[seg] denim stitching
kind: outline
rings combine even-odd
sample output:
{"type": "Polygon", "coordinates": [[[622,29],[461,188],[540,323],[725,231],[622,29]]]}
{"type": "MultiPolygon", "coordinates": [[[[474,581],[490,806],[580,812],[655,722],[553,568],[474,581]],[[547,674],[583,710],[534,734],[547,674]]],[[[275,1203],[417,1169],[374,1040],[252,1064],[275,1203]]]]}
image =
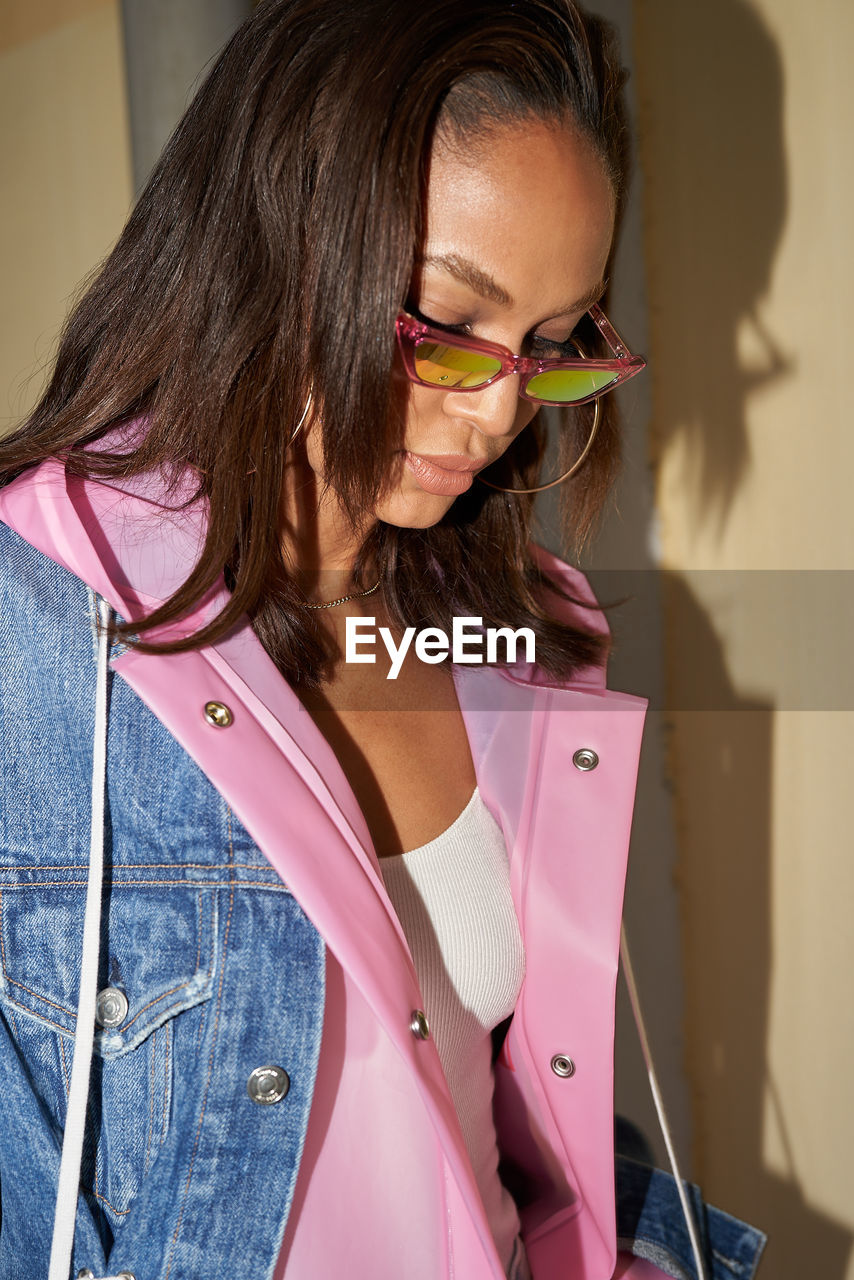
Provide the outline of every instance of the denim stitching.
{"type": "MultiPolygon", "coordinates": [[[[3,929],[3,910],[2,891],[0,891],[0,964],[4,978],[9,985],[15,985],[40,1000],[45,999],[48,1004],[62,1012],[67,1014],[76,1020],[76,1014],[53,1002],[39,995],[22,984],[9,977],[6,967],[4,927],[3,929]]],[[[9,1002],[12,1007],[17,1007],[26,1012],[30,1012],[25,1004],[15,999],[10,993],[9,1002]]],[[[59,1024],[45,1018],[44,1020],[62,1032],[68,1030],[59,1024]]],[[[20,1034],[17,1029],[17,1024],[14,1024],[16,1038],[20,1039],[20,1034]]]]}
{"type": "Polygon", "coordinates": [[[156,1043],[157,1029],[152,1034],[150,1049],[151,1055],[151,1065],[149,1089],[149,1119],[147,1140],[143,1172],[143,1178],[148,1174],[153,1124],[156,1056],[156,1043]]]}
{"type": "Polygon", "coordinates": [[[66,1104],[70,1090],[70,1081],[65,1053],[65,1042],[64,1037],[59,1036],[59,1044],[64,1081],[65,1088],[66,1104]]]}
{"type": "Polygon", "coordinates": [[[94,1116],[92,1112],[91,1096],[87,1104],[87,1122],[91,1139],[94,1170],[94,1195],[99,1199],[104,1199],[99,1193],[99,1173],[98,1164],[99,1146],[96,1142],[94,1120],[94,1116]]]}
{"type": "Polygon", "coordinates": [[[18,1029],[17,1022],[14,1013],[14,1008],[10,1006],[5,1011],[8,1015],[16,1041],[21,1042],[21,1035],[18,1029]]]}
{"type": "MultiPolygon", "coordinates": [[[[10,1000],[8,1006],[10,1013],[13,1008],[17,1008],[23,1013],[38,1021],[44,1025],[50,1026],[65,1036],[70,1036],[73,1034],[65,1027],[40,1013],[35,1013],[20,1001],[10,1000]]],[[[16,1034],[20,1038],[19,1034],[16,1028],[16,1034]]]]}
{"type": "Polygon", "coordinates": [[[200,967],[202,934],[203,928],[203,908],[202,891],[199,890],[197,898],[198,919],[197,940],[197,952],[195,968],[197,974],[200,967]]]}
{"type": "MultiPolygon", "coordinates": [[[[196,1154],[201,1136],[201,1132],[206,1110],[208,1094],[212,1073],[222,1001],[222,991],[225,973],[225,963],[234,901],[233,882],[229,897],[229,908],[224,932],[220,976],[217,994],[216,1014],[212,1037],[204,1095],[186,1179],[181,1207],[171,1243],[168,1265],[163,1280],[168,1280],[172,1270],[175,1250],[189,1193],[196,1154]]],[[[233,851],[230,812],[228,817],[230,861],[233,851]]]]}
{"type": "Polygon", "coordinates": [[[163,1104],[161,1125],[160,1146],[165,1141],[167,1129],[167,1109],[169,1078],[170,1055],[172,1023],[165,1023],[166,1040],[165,1061],[164,1065],[163,1082],[163,1104]]]}
{"type": "MultiPolygon", "coordinates": [[[[50,1018],[40,1011],[32,1009],[21,1001],[9,996],[7,1008],[16,1008],[40,1022],[53,1028],[67,1036],[74,1034],[66,1027],[50,1018]]],[[[191,979],[152,1001],[141,1010],[132,1021],[124,1026],[120,1034],[124,1034],[141,1015],[146,1010],[157,1004],[169,996],[189,985],[191,979]]]]}
{"type": "MultiPolygon", "coordinates": [[[[113,873],[122,870],[155,870],[159,869],[210,870],[222,870],[230,872],[234,869],[245,868],[255,870],[263,870],[275,874],[273,867],[259,868],[256,863],[243,862],[210,864],[176,862],[165,864],[150,864],[118,863],[113,865],[113,873]]],[[[25,864],[9,863],[2,866],[2,870],[35,871],[68,870],[88,870],[88,863],[54,864],[25,864]]]]}
{"type": "Polygon", "coordinates": [[[77,1014],[74,1012],[31,989],[24,984],[12,979],[4,972],[4,975],[9,985],[13,985],[26,992],[37,1000],[46,1004],[68,1015],[72,1020],[76,1021],[77,1014]]]}
{"type": "Polygon", "coordinates": [[[196,1055],[200,1050],[204,1033],[206,1016],[208,1011],[207,1006],[207,1001],[201,1007],[200,1016],[198,1021],[198,1025],[196,1039],[196,1055]]]}
{"type": "MultiPolygon", "coordinates": [[[[284,884],[267,881],[252,881],[235,879],[203,881],[204,887],[229,888],[229,889],[254,888],[265,889],[272,892],[290,892],[284,884]]],[[[176,880],[123,880],[111,882],[113,888],[132,887],[167,887],[173,885],[198,887],[200,882],[196,880],[174,879],[176,880]]],[[[6,887],[7,892],[38,888],[71,887],[86,887],[86,880],[51,880],[53,881],[30,882],[20,885],[6,887]]]]}
{"type": "Polygon", "coordinates": [[[122,1025],[121,1034],[124,1035],[145,1012],[165,1000],[169,997],[189,986],[193,979],[191,978],[156,997],[141,1008],[131,1021],[122,1025]]]}
{"type": "MultiPolygon", "coordinates": [[[[206,1009],[203,1009],[199,1022],[197,1031],[196,1052],[199,1050],[204,1032],[206,1009]]],[[[215,939],[212,948],[212,954],[211,963],[206,974],[209,978],[212,976],[215,947],[215,939]]],[[[197,968],[200,961],[201,929],[201,922],[200,920],[199,939],[199,959],[197,959],[197,968]]],[[[201,913],[202,898],[202,894],[200,889],[199,894],[199,905],[201,913]]],[[[213,929],[213,909],[212,911],[212,931],[213,929]]]]}
{"type": "Polygon", "coordinates": [[[0,965],[4,978],[8,979],[6,967],[5,944],[4,916],[3,901],[3,891],[0,891],[0,965]]]}
{"type": "Polygon", "coordinates": [[[116,1207],[103,1195],[96,1191],[92,1193],[94,1197],[108,1207],[113,1212],[119,1216],[125,1216],[131,1212],[131,1208],[124,1210],[120,1210],[116,1207]]]}
{"type": "MultiPolygon", "coordinates": [[[[2,960],[3,973],[9,985],[13,985],[26,992],[34,998],[65,1014],[76,1022],[76,1013],[31,989],[22,983],[10,978],[6,972],[5,959],[5,948],[3,944],[2,915],[2,893],[0,893],[0,960],[2,960]]],[[[138,1013],[122,1030],[126,1031],[149,1008],[188,985],[190,979],[167,992],[163,993],[141,1009],[138,1013]]],[[[49,1019],[43,1019],[51,1025],[58,1027],[61,1025],[49,1019]]],[[[46,887],[41,885],[30,885],[26,887],[46,887]]],[[[197,956],[196,973],[199,966],[197,956]]],[[[64,884],[68,882],[54,882],[58,884],[64,884]]],[[[199,935],[199,949],[201,945],[201,939],[199,935]]],[[[13,1003],[19,1003],[22,1008],[26,1007],[18,1002],[13,1003]]],[[[61,1031],[67,1028],[60,1027],[61,1031]]]]}

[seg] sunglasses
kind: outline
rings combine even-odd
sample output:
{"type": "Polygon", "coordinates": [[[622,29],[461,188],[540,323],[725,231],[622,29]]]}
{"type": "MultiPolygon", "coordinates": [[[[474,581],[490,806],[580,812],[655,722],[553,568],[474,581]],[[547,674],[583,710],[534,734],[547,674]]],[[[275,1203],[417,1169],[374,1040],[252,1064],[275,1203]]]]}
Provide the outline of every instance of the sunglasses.
{"type": "Polygon", "coordinates": [[[543,359],[514,355],[510,350],[498,344],[454,334],[401,312],[396,319],[397,337],[407,375],[414,382],[430,387],[459,391],[479,390],[509,375],[521,374],[519,395],[537,404],[554,405],[578,405],[593,400],[631,378],[646,366],[645,358],[631,353],[598,305],[594,304],[587,313],[614,355],[611,359],[587,358],[577,343],[572,342],[579,354],[575,359],[543,359]]]}

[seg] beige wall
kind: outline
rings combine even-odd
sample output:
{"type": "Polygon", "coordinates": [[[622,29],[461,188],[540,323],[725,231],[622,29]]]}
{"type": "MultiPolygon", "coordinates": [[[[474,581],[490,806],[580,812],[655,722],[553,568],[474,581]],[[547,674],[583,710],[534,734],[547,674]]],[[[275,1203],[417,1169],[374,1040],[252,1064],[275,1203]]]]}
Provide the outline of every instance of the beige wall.
{"type": "Polygon", "coordinates": [[[854,112],[854,7],[846,0],[717,0],[710,6],[675,0],[636,0],[636,29],[647,274],[650,289],[654,440],[661,550],[667,573],[666,612],[670,766],[675,794],[685,958],[687,1066],[693,1095],[694,1167],[710,1199],[766,1228],[772,1238],[761,1274],[781,1280],[854,1278],[854,1202],[850,1170],[854,1004],[850,988],[854,855],[851,766],[854,755],[854,605],[850,570],[854,567],[854,434],[848,405],[854,287],[854,151],[849,138],[854,112]]]}
{"type": "Polygon", "coordinates": [[[111,0],[1,0],[0,7],[0,275],[3,283],[0,311],[0,430],[12,426],[37,399],[64,315],[80,281],[106,253],[122,227],[131,199],[130,163],[118,5],[111,0]]]}

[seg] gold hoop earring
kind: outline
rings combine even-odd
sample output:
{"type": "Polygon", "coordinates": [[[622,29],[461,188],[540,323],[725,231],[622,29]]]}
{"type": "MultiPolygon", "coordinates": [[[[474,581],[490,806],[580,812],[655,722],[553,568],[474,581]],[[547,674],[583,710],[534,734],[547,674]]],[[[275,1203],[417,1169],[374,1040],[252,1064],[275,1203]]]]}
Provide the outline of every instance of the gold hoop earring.
{"type": "Polygon", "coordinates": [[[297,424],[287,444],[288,449],[294,443],[301,430],[309,412],[312,402],[312,395],[309,390],[307,401],[297,424]]]}
{"type": "Polygon", "coordinates": [[[481,483],[500,492],[520,494],[535,494],[557,486],[576,474],[586,460],[593,445],[598,430],[601,413],[601,398],[596,398],[594,418],[589,437],[583,451],[579,457],[569,469],[556,479],[538,486],[527,488],[512,488],[497,485],[480,475],[476,477],[481,483]]]}

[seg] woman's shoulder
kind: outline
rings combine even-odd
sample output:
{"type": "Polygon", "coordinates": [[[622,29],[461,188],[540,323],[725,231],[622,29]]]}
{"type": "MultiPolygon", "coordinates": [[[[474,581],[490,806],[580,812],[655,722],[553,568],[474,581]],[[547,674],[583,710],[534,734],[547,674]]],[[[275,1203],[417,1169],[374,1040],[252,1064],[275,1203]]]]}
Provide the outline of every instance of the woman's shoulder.
{"type": "Polygon", "coordinates": [[[51,623],[60,624],[64,630],[80,622],[83,631],[89,632],[89,593],[84,582],[62,565],[31,543],[0,517],[0,643],[18,642],[25,636],[35,643],[39,651],[34,657],[44,658],[46,649],[52,645],[49,636],[51,623]]]}
{"type": "Polygon", "coordinates": [[[95,661],[94,600],[85,583],[33,545],[4,522],[0,521],[0,671],[0,719],[7,748],[13,736],[41,735],[50,721],[56,731],[59,723],[74,722],[88,713],[88,688],[95,661]]]}
{"type": "Polygon", "coordinates": [[[0,871],[8,879],[14,851],[26,850],[26,859],[52,864],[85,860],[85,851],[69,825],[72,814],[78,817],[90,786],[94,698],[95,646],[91,598],[84,583],[24,539],[7,524],[0,522],[0,803],[0,871]]]}

